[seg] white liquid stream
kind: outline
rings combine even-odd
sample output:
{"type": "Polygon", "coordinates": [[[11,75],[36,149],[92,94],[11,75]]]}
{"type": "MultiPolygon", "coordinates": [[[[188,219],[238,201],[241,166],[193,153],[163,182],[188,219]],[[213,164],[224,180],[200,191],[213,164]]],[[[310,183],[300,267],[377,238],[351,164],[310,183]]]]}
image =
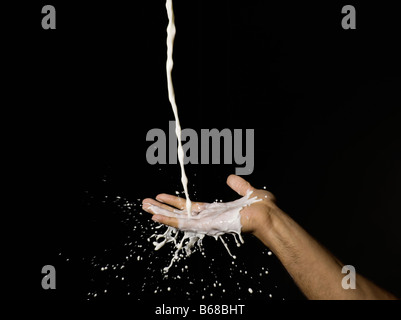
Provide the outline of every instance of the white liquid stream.
{"type": "Polygon", "coordinates": [[[206,204],[197,211],[191,211],[192,205],[188,192],[188,180],[185,173],[184,162],[184,154],[181,139],[181,128],[179,120],[172,79],[173,59],[173,49],[176,30],[174,20],[173,4],[171,0],[167,0],[166,7],[169,20],[167,31],[167,63],[166,67],[168,84],[169,99],[173,109],[176,122],[176,133],[178,141],[178,157],[181,168],[181,180],[184,190],[186,198],[186,209],[172,212],[153,205],[149,207],[153,213],[178,218],[179,222],[178,228],[184,232],[183,237],[178,241],[179,230],[172,227],[168,227],[164,234],[155,234],[150,237],[157,237],[154,242],[155,250],[158,250],[167,243],[173,242],[176,250],[169,266],[163,269],[167,273],[174,262],[184,255],[180,254],[181,249],[189,256],[192,252],[193,247],[196,245],[200,248],[203,238],[207,235],[215,237],[216,240],[220,239],[230,255],[232,255],[227,245],[221,236],[226,233],[233,234],[238,246],[240,245],[236,237],[243,243],[241,235],[241,216],[240,212],[244,207],[261,200],[256,197],[250,198],[252,192],[248,192],[246,196],[233,202],[225,203],[217,203],[206,204]]]}
{"type": "Polygon", "coordinates": [[[168,92],[169,100],[173,109],[176,125],[176,134],[178,141],[178,157],[181,169],[181,180],[186,198],[186,208],[188,215],[191,215],[191,208],[192,206],[188,191],[188,180],[185,172],[184,163],[184,152],[182,147],[181,134],[181,128],[180,124],[175,96],[174,88],[172,78],[172,72],[174,63],[173,58],[173,50],[175,37],[176,33],[176,29],[174,20],[174,16],[173,5],[172,0],[167,0],[166,6],[169,22],[167,29],[167,62],[166,66],[168,87],[168,92]]]}

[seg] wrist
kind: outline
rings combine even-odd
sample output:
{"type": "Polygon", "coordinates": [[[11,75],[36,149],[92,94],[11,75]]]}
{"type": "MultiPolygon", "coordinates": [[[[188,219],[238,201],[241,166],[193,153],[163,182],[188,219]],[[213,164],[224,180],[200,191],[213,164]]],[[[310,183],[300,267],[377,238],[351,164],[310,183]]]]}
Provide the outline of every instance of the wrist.
{"type": "Polygon", "coordinates": [[[260,216],[260,218],[258,222],[257,227],[253,233],[258,239],[271,249],[273,245],[274,241],[273,240],[274,236],[277,232],[280,221],[285,214],[275,203],[267,203],[264,212],[264,214],[260,216]]]}

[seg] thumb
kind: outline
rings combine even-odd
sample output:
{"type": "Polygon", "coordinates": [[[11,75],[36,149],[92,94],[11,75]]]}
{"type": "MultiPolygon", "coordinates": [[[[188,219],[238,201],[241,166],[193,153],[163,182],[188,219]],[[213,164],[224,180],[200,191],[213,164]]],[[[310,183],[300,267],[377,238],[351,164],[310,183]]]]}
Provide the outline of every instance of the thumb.
{"type": "Polygon", "coordinates": [[[246,195],[248,191],[252,191],[257,190],[251,186],[249,182],[248,182],[239,176],[231,174],[227,179],[227,182],[228,186],[242,196],[244,196],[246,195]]]}

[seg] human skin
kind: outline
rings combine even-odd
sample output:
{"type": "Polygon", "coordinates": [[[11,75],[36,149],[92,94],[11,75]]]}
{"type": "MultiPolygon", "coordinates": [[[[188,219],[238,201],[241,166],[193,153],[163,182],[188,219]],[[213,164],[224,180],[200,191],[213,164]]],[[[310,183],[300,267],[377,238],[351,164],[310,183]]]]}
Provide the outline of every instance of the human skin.
{"type": "MultiPolygon", "coordinates": [[[[319,300],[381,300],[396,299],[396,297],[359,274],[356,275],[356,288],[347,290],[342,287],[342,280],[345,275],[341,272],[344,265],[339,260],[320,244],[289,216],[277,206],[274,195],[267,191],[254,188],[244,179],[235,175],[230,175],[227,180],[227,184],[241,196],[245,196],[248,191],[253,191],[252,196],[262,200],[244,208],[240,211],[241,216],[242,232],[253,234],[276,255],[300,289],[308,299],[319,300]]],[[[152,213],[152,206],[157,206],[172,212],[176,209],[183,210],[186,204],[186,199],[166,194],[159,194],[155,199],[143,199],[143,209],[153,215],[152,220],[167,225],[178,228],[179,222],[178,218],[152,213]]],[[[198,211],[203,207],[204,203],[192,202],[192,209],[198,211]]]]}

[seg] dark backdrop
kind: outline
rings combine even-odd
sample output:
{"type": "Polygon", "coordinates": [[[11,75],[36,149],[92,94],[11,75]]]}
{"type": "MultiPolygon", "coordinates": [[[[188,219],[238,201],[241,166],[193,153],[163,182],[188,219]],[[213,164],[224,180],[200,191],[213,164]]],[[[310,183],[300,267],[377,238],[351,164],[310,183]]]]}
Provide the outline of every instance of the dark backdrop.
{"type": "MultiPolygon", "coordinates": [[[[302,295],[278,261],[251,236],[245,236],[246,246],[236,250],[238,269],[232,269],[232,260],[222,246],[207,238],[204,246],[206,258],[197,253],[174,269],[169,279],[163,279],[159,270],[168,263],[171,252],[167,247],[156,254],[147,240],[152,225],[145,214],[141,215],[139,199],[181,190],[178,165],[149,165],[146,161],[146,133],[153,128],[167,129],[173,114],[167,98],[165,69],[166,49],[165,43],[167,19],[163,1],[142,1],[133,7],[121,2],[53,3],[57,11],[57,29],[45,31],[40,26],[42,2],[16,4],[3,10],[2,40],[3,44],[2,126],[4,173],[3,273],[6,277],[5,296],[31,298],[88,298],[115,298],[150,299],[198,299],[203,295],[231,299],[267,299],[269,294],[278,299],[303,299],[302,295]],[[40,287],[42,265],[53,264],[57,271],[57,290],[45,291],[40,287]],[[120,265],[127,254],[132,254],[117,281],[113,272],[103,273],[98,269],[107,263],[120,265]],[[262,267],[269,268],[269,276],[258,277],[262,267]],[[225,293],[213,287],[216,280],[226,288],[225,293]],[[184,273],[182,279],[173,278],[184,273]]],[[[265,1],[219,1],[175,0],[177,31],[174,80],[182,128],[255,129],[255,171],[247,179],[256,187],[265,187],[276,195],[280,206],[346,264],[353,264],[358,272],[397,294],[401,294],[400,219],[400,114],[399,23],[395,9],[387,2],[376,4],[357,3],[357,30],[343,30],[341,8],[349,2],[302,2],[275,4],[265,1]]],[[[232,200],[237,197],[225,184],[226,177],[235,170],[236,165],[187,165],[191,196],[200,201],[232,200]]]]}

